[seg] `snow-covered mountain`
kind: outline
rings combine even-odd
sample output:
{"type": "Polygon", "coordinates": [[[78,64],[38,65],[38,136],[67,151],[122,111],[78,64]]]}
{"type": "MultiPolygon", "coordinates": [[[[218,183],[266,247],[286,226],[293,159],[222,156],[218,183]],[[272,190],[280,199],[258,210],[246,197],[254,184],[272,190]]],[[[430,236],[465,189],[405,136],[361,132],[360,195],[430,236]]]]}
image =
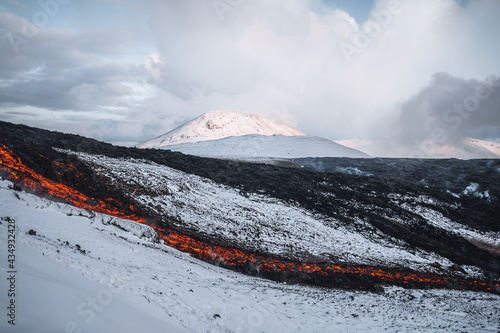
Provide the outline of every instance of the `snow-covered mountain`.
{"type": "Polygon", "coordinates": [[[268,136],[253,134],[241,136],[229,137],[223,139],[164,146],[162,148],[197,156],[234,159],[254,160],[270,158],[285,158],[324,157],[339,157],[366,158],[370,156],[357,150],[343,146],[332,141],[320,137],[308,136],[304,135],[300,136],[288,136],[278,135],[268,136]]]}
{"type": "Polygon", "coordinates": [[[161,148],[197,156],[234,159],[255,160],[283,158],[329,157],[345,157],[358,158],[371,157],[364,153],[338,144],[324,138],[309,136],[299,130],[284,124],[252,114],[233,111],[211,111],[169,132],[154,139],[138,144],[138,148],[161,148]]]}
{"type": "Polygon", "coordinates": [[[354,138],[353,139],[334,141],[337,143],[360,151],[375,157],[398,157],[402,158],[409,157],[440,158],[475,159],[496,158],[500,158],[500,143],[492,141],[481,140],[472,138],[465,138],[452,145],[439,145],[434,143],[430,144],[427,142],[416,142],[412,144],[403,144],[395,142],[387,142],[371,140],[365,140],[354,138]]]}
{"type": "Polygon", "coordinates": [[[227,110],[225,111],[212,111],[204,114],[175,129],[155,138],[138,144],[137,147],[142,148],[157,148],[169,145],[221,139],[228,137],[256,134],[267,136],[275,135],[294,136],[306,135],[297,129],[270,119],[263,118],[257,115],[235,111],[227,110]]]}

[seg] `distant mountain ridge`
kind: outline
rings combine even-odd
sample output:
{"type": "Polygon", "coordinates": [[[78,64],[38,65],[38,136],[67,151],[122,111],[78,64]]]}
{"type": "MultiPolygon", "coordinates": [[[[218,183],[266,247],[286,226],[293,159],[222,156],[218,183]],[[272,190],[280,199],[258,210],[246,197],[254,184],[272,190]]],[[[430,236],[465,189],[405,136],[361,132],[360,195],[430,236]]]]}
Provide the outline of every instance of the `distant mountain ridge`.
{"type": "Polygon", "coordinates": [[[198,117],[179,127],[155,138],[138,144],[137,147],[142,148],[158,148],[169,145],[197,142],[222,139],[227,137],[240,136],[252,134],[257,134],[265,136],[279,135],[288,136],[304,136],[306,134],[288,125],[252,114],[235,111],[227,110],[225,111],[213,111],[203,114],[198,117]]]}
{"type": "Polygon", "coordinates": [[[471,159],[483,159],[500,158],[500,143],[492,141],[483,140],[466,137],[462,139],[454,144],[435,145],[431,147],[424,146],[418,150],[416,145],[412,146],[402,145],[398,145],[394,142],[388,142],[369,140],[364,140],[356,138],[345,140],[334,141],[344,146],[361,151],[374,157],[397,157],[401,158],[414,157],[410,153],[412,150],[423,155],[420,157],[431,158],[454,158],[466,160],[471,159]]]}
{"type": "Polygon", "coordinates": [[[317,157],[338,157],[365,158],[370,156],[357,150],[343,146],[325,138],[310,136],[288,125],[252,114],[235,111],[212,111],[202,115],[187,123],[175,129],[153,139],[139,144],[138,148],[148,148],[167,149],[197,156],[229,159],[248,160],[317,157]]]}

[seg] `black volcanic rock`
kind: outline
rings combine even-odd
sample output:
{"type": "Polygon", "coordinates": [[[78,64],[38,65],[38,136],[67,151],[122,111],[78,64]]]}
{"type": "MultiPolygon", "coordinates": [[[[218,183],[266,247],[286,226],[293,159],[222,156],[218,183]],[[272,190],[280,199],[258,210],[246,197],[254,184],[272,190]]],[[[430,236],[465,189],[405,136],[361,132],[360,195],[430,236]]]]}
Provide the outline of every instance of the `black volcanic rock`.
{"type": "MultiPolygon", "coordinates": [[[[133,203],[123,190],[110,187],[105,180],[96,175],[91,166],[83,163],[71,155],[56,151],[53,147],[117,158],[133,158],[147,160],[239,189],[241,193],[259,193],[280,199],[313,212],[337,219],[345,225],[367,235],[378,232],[403,241],[411,247],[436,253],[449,259],[457,265],[474,265],[482,268],[487,276],[494,278],[500,277],[500,264],[499,249],[488,249],[448,230],[435,227],[412,209],[418,206],[428,207],[457,223],[482,231],[500,231],[500,160],[458,160],[382,159],[316,158],[291,160],[288,167],[204,158],[163,150],[118,147],[81,136],[43,130],[0,121],[0,143],[14,150],[26,165],[48,178],[59,182],[63,182],[94,198],[113,197],[124,203],[133,203]],[[58,170],[53,161],[65,162],[77,166],[77,170],[83,177],[70,170],[58,170]],[[475,183],[483,197],[463,190],[475,183]],[[355,222],[360,220],[365,221],[363,225],[355,222]],[[40,158],[39,153],[49,158],[40,158]]],[[[191,230],[193,237],[205,237],[191,230]]],[[[216,244],[217,239],[202,239],[216,244]]],[[[245,268],[249,273],[254,269],[250,266],[245,268]]],[[[267,276],[272,279],[279,280],[279,276],[267,276]]],[[[145,216],[150,213],[143,207],[145,216]]],[[[361,284],[369,281],[353,282],[361,284]]]]}

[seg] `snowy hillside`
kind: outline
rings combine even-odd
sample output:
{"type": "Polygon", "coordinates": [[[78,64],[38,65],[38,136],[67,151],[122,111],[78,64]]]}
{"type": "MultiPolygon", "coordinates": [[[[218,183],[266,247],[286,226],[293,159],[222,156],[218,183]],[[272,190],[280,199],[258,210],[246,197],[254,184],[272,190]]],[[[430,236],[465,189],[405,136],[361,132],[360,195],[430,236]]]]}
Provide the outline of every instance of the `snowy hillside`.
{"type": "Polygon", "coordinates": [[[0,132],[11,148],[0,146],[0,173],[39,193],[51,195],[79,207],[141,222],[155,227],[164,241],[201,259],[249,274],[281,281],[298,281],[317,285],[376,290],[382,284],[404,285],[419,288],[429,286],[455,288],[465,285],[474,290],[495,290],[495,281],[477,283],[469,279],[497,278],[500,273],[498,262],[498,216],[500,192],[498,188],[500,161],[398,160],[336,158],[290,159],[289,168],[227,160],[202,158],[159,149],[132,149],[113,146],[85,138],[5,123],[0,124],[9,130],[0,132]],[[440,275],[436,279],[429,272],[440,275]]]}
{"type": "MultiPolygon", "coordinates": [[[[333,329],[339,332],[361,331],[365,332],[430,331],[497,332],[500,313],[500,296],[475,292],[440,290],[408,290],[396,287],[386,288],[383,294],[320,288],[274,282],[250,277],[202,262],[174,249],[156,242],[154,237],[148,237],[147,226],[101,214],[92,214],[87,211],[10,189],[13,185],[7,181],[0,181],[0,247],[6,249],[8,221],[15,220],[16,232],[17,305],[16,326],[8,324],[4,315],[0,323],[0,332],[59,332],[68,331],[97,332],[280,332],[327,332],[333,329]]],[[[0,288],[7,291],[6,266],[6,251],[1,251],[0,273],[0,288]]],[[[1,297],[0,304],[1,309],[7,308],[6,297],[1,297]]]]}
{"type": "Polygon", "coordinates": [[[462,142],[467,145],[473,147],[479,147],[488,151],[493,155],[490,157],[500,158],[500,143],[492,141],[482,140],[471,138],[465,138],[462,142]]]}
{"type": "Polygon", "coordinates": [[[252,160],[259,160],[271,158],[339,157],[363,158],[369,156],[357,150],[342,146],[324,138],[308,136],[298,130],[283,124],[251,114],[234,111],[213,111],[205,114],[172,131],[154,139],[138,144],[138,148],[161,148],[197,156],[220,158],[252,160]]]}
{"type": "Polygon", "coordinates": [[[341,157],[364,158],[369,156],[357,150],[346,147],[323,138],[310,136],[288,136],[278,135],[268,136],[254,134],[250,135],[238,136],[215,140],[164,146],[162,148],[180,152],[191,155],[209,157],[236,159],[244,159],[249,160],[263,158],[292,158],[315,157],[341,157]]]}
{"type": "MultiPolygon", "coordinates": [[[[312,258],[323,261],[333,256],[342,262],[355,262],[368,265],[402,266],[406,265],[416,270],[425,270],[435,262],[446,268],[454,264],[450,261],[434,253],[406,248],[400,243],[377,234],[363,234],[358,231],[354,232],[335,219],[311,213],[298,207],[291,206],[285,202],[262,195],[244,196],[236,190],[216,184],[206,179],[152,163],[130,160],[110,159],[106,157],[79,153],[78,158],[94,165],[98,174],[113,179],[121,179],[124,183],[147,188],[150,193],[146,194],[135,193],[134,198],[143,205],[153,207],[157,215],[178,217],[178,226],[193,230],[199,230],[208,237],[219,239],[247,250],[257,250],[284,257],[292,251],[295,258],[305,260],[312,258]]],[[[492,246],[500,246],[500,232],[480,233],[469,230],[471,239],[479,238],[492,246]]],[[[472,275],[477,270],[472,267],[465,267],[472,275]]],[[[459,233],[462,228],[454,225],[459,233]]]]}
{"type": "Polygon", "coordinates": [[[365,140],[356,138],[352,138],[352,139],[343,140],[339,140],[333,141],[336,143],[352,149],[355,149],[362,152],[372,156],[379,157],[380,155],[378,151],[374,149],[375,147],[375,141],[371,140],[365,140]]]}
{"type": "MultiPolygon", "coordinates": [[[[496,332],[498,328],[500,283],[500,188],[500,160],[451,160],[320,158],[290,159],[288,167],[230,160],[202,158],[162,149],[142,149],[119,147],[82,137],[0,122],[0,247],[7,249],[7,235],[16,234],[17,262],[9,263],[6,251],[1,252],[0,271],[5,275],[15,267],[17,279],[17,324],[20,331],[130,331],[219,332],[307,332],[344,331],[443,331],[496,332]],[[34,329],[43,319],[44,327],[34,329]]],[[[7,291],[9,280],[0,275],[0,288],[7,291]]],[[[2,321],[0,331],[12,331],[7,321],[2,321]]],[[[2,296],[0,306],[6,310],[8,299],[2,296]]]]}
{"type": "Polygon", "coordinates": [[[160,136],[137,145],[140,148],[156,148],[168,145],[214,140],[235,136],[241,136],[251,134],[257,134],[267,136],[273,135],[296,136],[305,135],[304,133],[294,128],[284,124],[252,114],[235,111],[212,111],[202,115],[179,127],[160,136]]]}
{"type": "Polygon", "coordinates": [[[430,146],[426,143],[425,145],[421,143],[420,147],[415,143],[412,145],[404,145],[393,142],[388,142],[369,140],[363,140],[356,138],[351,139],[334,141],[337,143],[360,151],[375,157],[399,157],[401,158],[410,157],[441,158],[474,159],[500,158],[500,143],[489,141],[470,138],[464,138],[453,145],[442,145],[434,144],[430,146]]]}

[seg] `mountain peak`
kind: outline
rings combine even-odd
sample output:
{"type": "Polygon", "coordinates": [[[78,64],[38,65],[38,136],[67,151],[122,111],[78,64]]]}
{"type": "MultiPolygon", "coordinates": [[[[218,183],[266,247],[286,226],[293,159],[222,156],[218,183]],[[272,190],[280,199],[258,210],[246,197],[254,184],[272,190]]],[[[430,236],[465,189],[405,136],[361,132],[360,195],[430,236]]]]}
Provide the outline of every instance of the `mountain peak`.
{"type": "Polygon", "coordinates": [[[148,141],[139,144],[138,148],[156,148],[176,144],[216,140],[234,136],[242,136],[252,134],[258,134],[266,136],[278,135],[289,136],[302,136],[306,134],[297,129],[285,124],[253,114],[230,110],[225,110],[221,111],[213,111],[205,113],[183,125],[175,129],[148,141]]]}

